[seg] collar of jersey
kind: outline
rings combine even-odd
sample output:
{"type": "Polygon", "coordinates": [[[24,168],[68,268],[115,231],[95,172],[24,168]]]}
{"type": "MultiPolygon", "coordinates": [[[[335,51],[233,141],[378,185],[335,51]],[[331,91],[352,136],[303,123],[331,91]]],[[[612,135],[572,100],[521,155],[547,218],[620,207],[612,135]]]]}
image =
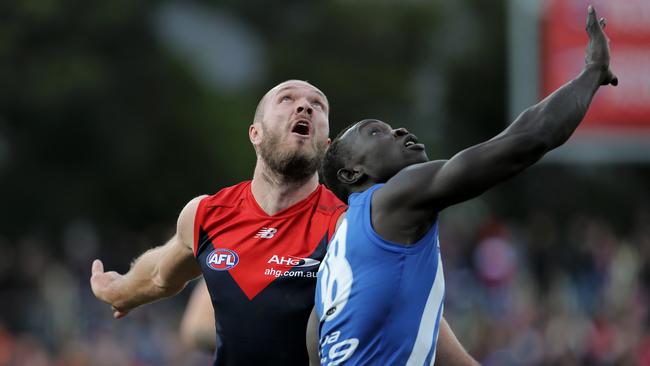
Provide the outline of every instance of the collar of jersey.
{"type": "MultiPolygon", "coordinates": [[[[435,236],[435,242],[437,245],[437,235],[438,225],[437,220],[432,226],[418,241],[412,244],[408,245],[387,240],[380,236],[375,230],[372,224],[371,215],[371,211],[372,195],[385,184],[382,183],[371,186],[366,190],[358,193],[359,195],[364,194],[367,196],[359,202],[354,203],[355,206],[361,206],[361,212],[362,226],[367,236],[373,243],[379,247],[392,252],[406,254],[417,254],[426,247],[426,243],[430,241],[432,236],[435,236]]],[[[349,205],[353,206],[352,199],[350,199],[349,205]]]]}
{"type": "Polygon", "coordinates": [[[308,196],[302,200],[272,215],[267,214],[261,207],[256,200],[252,192],[251,185],[250,183],[246,189],[246,199],[247,203],[255,214],[262,217],[271,218],[281,218],[293,216],[300,213],[313,206],[313,204],[322,188],[321,184],[308,196]]]}

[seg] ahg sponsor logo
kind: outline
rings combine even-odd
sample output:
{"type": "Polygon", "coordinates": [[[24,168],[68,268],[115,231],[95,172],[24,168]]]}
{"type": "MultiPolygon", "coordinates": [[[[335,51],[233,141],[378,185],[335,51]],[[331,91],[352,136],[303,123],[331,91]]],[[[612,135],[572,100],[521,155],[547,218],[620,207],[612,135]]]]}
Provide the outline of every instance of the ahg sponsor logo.
{"type": "Polygon", "coordinates": [[[269,264],[275,264],[284,266],[288,267],[303,268],[308,268],[316,266],[320,264],[320,261],[310,258],[305,258],[289,256],[282,256],[274,255],[266,262],[269,264]]]}
{"type": "Polygon", "coordinates": [[[286,270],[280,270],[271,268],[267,268],[264,272],[264,276],[272,276],[277,278],[280,277],[286,277],[307,278],[317,278],[317,272],[313,271],[308,271],[286,270]]]}

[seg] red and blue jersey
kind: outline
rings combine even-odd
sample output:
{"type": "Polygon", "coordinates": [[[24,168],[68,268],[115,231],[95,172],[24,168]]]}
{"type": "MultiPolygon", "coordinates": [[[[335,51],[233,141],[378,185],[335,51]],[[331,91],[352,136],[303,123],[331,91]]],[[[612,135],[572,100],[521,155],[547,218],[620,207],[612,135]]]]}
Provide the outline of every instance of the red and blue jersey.
{"type": "Polygon", "coordinates": [[[217,338],[215,365],[307,365],[308,358],[305,342],[306,325],[313,304],[317,270],[324,256],[329,238],[333,235],[338,217],[345,209],[345,205],[322,185],[304,200],[273,215],[268,215],[259,207],[252,194],[250,180],[217,192],[200,201],[195,219],[194,253],[203,272],[215,311],[217,338]]]}

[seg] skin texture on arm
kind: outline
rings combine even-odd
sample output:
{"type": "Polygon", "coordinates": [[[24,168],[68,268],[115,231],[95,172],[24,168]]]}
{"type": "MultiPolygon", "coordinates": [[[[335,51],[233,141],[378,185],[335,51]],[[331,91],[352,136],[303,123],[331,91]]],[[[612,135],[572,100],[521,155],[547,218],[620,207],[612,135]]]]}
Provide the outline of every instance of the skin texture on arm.
{"type": "Polygon", "coordinates": [[[309,356],[309,366],[320,366],[319,347],[319,336],[318,334],[319,320],[317,316],[315,306],[311,312],[308,321],[306,333],[306,344],[309,356]]]}
{"type": "Polygon", "coordinates": [[[446,366],[476,366],[481,365],[469,355],[458,340],[444,317],[442,317],[440,323],[439,338],[438,336],[437,347],[435,365],[446,366]]]}
{"type": "Polygon", "coordinates": [[[584,70],[573,80],[564,85],[539,103],[527,109],[503,132],[491,139],[462,151],[450,159],[413,165],[403,170],[388,181],[385,187],[377,192],[373,199],[373,224],[386,239],[400,241],[399,237],[416,238],[423,234],[439,211],[450,205],[473,198],[502,181],[515,175],[540,159],[544,154],[566,142],[583,118],[599,85],[617,85],[618,81],[609,68],[609,51],[608,40],[603,31],[604,19],[598,21],[594,8],[589,7],[586,28],[589,40],[586,52],[586,65],[584,70]],[[419,230],[413,231],[412,224],[421,223],[419,230]],[[413,218],[407,222],[404,217],[413,218]]]}
{"type": "Polygon", "coordinates": [[[178,218],[176,234],[164,245],[147,251],[134,261],[128,273],[122,275],[114,271],[105,272],[101,260],[94,260],[92,267],[92,274],[90,280],[92,290],[96,297],[112,306],[114,318],[122,318],[131,310],[137,306],[171,296],[182,290],[188,281],[200,275],[200,269],[193,256],[193,229],[194,217],[201,197],[197,197],[188,203],[184,208],[178,218]]]}
{"type": "Polygon", "coordinates": [[[216,346],[215,323],[214,311],[206,284],[204,279],[200,279],[192,291],[191,295],[182,318],[180,328],[180,335],[184,345],[189,348],[194,348],[210,352],[214,351],[216,346]]]}

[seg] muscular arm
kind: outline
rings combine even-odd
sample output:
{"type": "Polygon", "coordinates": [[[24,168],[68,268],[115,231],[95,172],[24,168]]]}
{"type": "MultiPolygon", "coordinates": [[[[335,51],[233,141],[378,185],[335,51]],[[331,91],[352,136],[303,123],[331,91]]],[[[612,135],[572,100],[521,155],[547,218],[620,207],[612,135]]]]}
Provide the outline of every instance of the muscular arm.
{"type": "Polygon", "coordinates": [[[186,346],[192,348],[196,348],[212,352],[216,348],[215,329],[215,320],[213,307],[210,298],[205,281],[201,279],[194,288],[184,313],[181,321],[180,332],[181,338],[186,346]]]}
{"type": "Polygon", "coordinates": [[[179,216],[176,234],[164,245],[147,251],[134,261],[128,273],[121,275],[113,271],[105,272],[101,260],[94,260],[92,268],[91,287],[96,297],[113,306],[114,318],[120,318],[124,316],[132,309],[140,305],[177,294],[188,281],[200,275],[200,270],[193,257],[193,223],[197,207],[201,197],[197,197],[186,205],[179,216]]]}
{"type": "Polygon", "coordinates": [[[475,197],[500,182],[516,174],[537,161],[546,153],[564,143],[577,127],[585,115],[593,97],[600,85],[617,84],[617,79],[609,69],[609,52],[608,41],[603,31],[604,20],[599,23],[594,10],[590,6],[587,21],[587,31],[589,38],[586,54],[586,66],[578,76],[535,105],[527,109],[506,129],[492,139],[462,151],[446,161],[435,161],[416,165],[405,169],[388,182],[384,188],[378,192],[373,202],[378,204],[376,212],[392,212],[399,217],[405,217],[406,212],[400,210],[400,206],[415,216],[416,221],[430,221],[431,216],[448,206],[475,197]]]}

